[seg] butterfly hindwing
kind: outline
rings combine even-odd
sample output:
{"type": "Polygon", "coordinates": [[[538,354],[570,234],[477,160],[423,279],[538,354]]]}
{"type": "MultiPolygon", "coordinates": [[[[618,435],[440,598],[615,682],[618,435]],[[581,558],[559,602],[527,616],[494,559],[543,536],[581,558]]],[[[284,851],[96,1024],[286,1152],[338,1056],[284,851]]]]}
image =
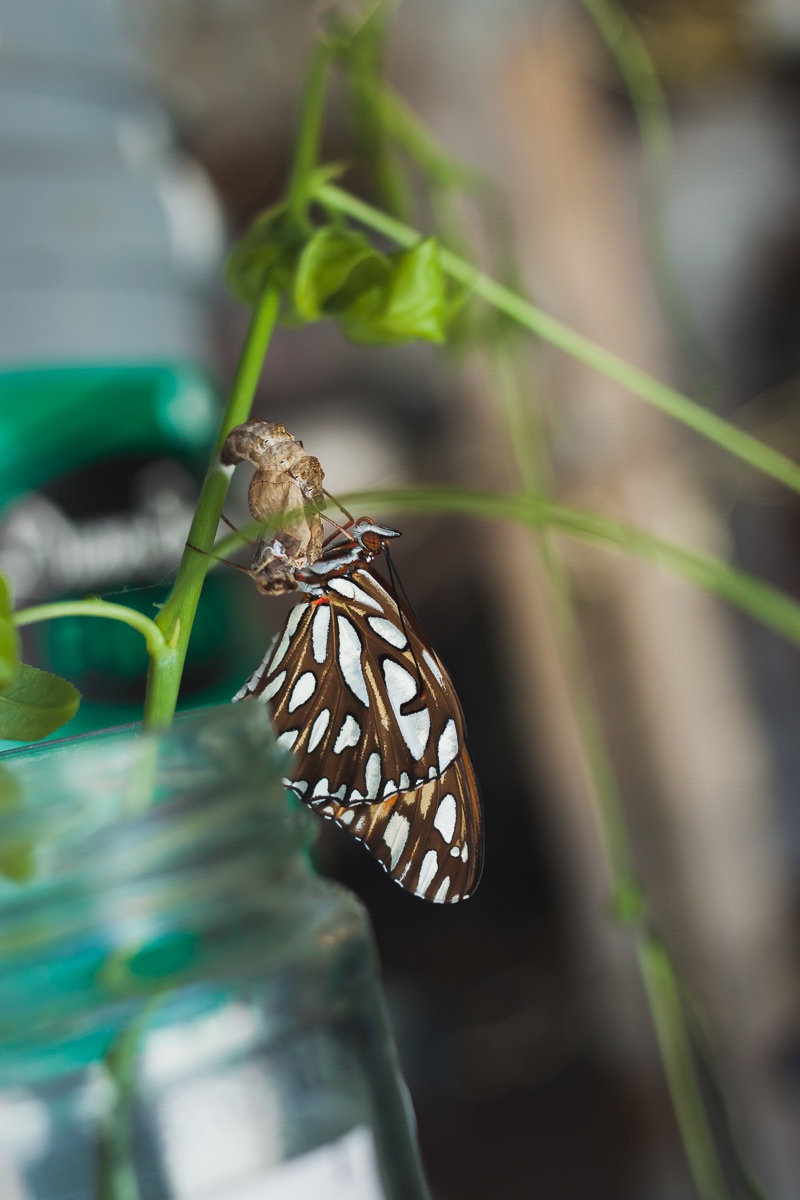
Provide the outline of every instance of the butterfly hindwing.
{"type": "Polygon", "coordinates": [[[480,879],[483,849],[479,793],[469,758],[465,754],[448,767],[443,774],[411,791],[397,793],[389,799],[376,803],[344,806],[330,800],[311,801],[315,811],[333,820],[357,840],[363,842],[391,876],[407,890],[422,898],[436,902],[456,902],[470,896],[480,879]]]}

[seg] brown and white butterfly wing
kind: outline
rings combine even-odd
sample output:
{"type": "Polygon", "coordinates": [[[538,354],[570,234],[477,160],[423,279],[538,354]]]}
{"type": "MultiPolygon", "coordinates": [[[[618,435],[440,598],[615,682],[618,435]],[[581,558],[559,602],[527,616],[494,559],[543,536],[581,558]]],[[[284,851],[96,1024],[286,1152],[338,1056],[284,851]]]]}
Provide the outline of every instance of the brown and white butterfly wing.
{"type": "Polygon", "coordinates": [[[466,746],[463,716],[452,682],[406,605],[401,608],[373,571],[362,568],[324,581],[324,594],[294,606],[264,661],[234,699],[254,698],[270,704],[279,742],[294,753],[294,767],[287,784],[308,804],[366,843],[396,880],[418,896],[451,900],[469,895],[477,882],[482,854],[482,823],[478,789],[466,746]]]}
{"type": "Polygon", "coordinates": [[[315,811],[332,820],[355,839],[363,843],[397,883],[420,898],[439,903],[452,903],[470,897],[481,877],[483,854],[483,834],[479,790],[469,757],[464,754],[448,767],[443,774],[412,791],[401,792],[382,802],[345,806],[328,799],[309,802],[315,811]]]}
{"type": "Polygon", "coordinates": [[[385,799],[397,792],[412,790],[441,774],[463,751],[465,739],[462,711],[447,672],[420,632],[410,613],[401,614],[396,602],[376,576],[361,568],[348,577],[330,579],[324,596],[293,608],[266,661],[244,686],[237,698],[250,694],[270,704],[280,743],[293,751],[296,763],[291,782],[305,797],[329,798],[343,804],[385,799]]]}

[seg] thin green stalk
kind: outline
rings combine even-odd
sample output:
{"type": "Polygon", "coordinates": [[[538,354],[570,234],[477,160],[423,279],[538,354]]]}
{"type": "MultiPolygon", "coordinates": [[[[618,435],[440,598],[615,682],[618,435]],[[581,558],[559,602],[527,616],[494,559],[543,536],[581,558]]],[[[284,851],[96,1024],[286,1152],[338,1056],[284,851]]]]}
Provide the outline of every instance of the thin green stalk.
{"type": "MultiPolygon", "coordinates": [[[[552,528],[536,529],[535,549],[543,565],[549,585],[546,594],[577,730],[592,784],[595,824],[604,854],[613,895],[618,896],[635,888],[633,856],[618,788],[588,685],[589,676],[578,632],[577,622],[562,561],[552,528]]],[[[518,472],[527,497],[544,493],[547,485],[548,466],[542,451],[543,440],[532,437],[515,363],[510,348],[500,346],[489,354],[489,362],[496,378],[492,393],[500,401],[508,432],[508,440],[515,453],[518,472]]]]}
{"type": "Polygon", "coordinates": [[[463,164],[449,154],[404,99],[381,79],[373,90],[375,94],[376,115],[388,133],[406,152],[425,175],[429,183],[440,187],[489,190],[490,185],[485,175],[476,168],[463,164]]]}
{"type": "Polygon", "coordinates": [[[220,431],[203,485],[173,590],[157,618],[157,624],[173,652],[169,657],[151,658],[148,678],[144,717],[146,726],[168,725],[174,714],[187,647],[205,574],[213,560],[208,556],[213,546],[233,468],[220,464],[219,453],[230,429],[247,420],[278,313],[279,297],[275,291],[267,289],[254,309],[220,431]]]}
{"type": "Polygon", "coordinates": [[[287,210],[289,217],[302,224],[308,224],[307,209],[310,199],[311,178],[318,163],[328,79],[334,48],[328,41],[322,40],[316,44],[306,81],[301,110],[301,121],[296,140],[295,153],[287,189],[287,210]]]}
{"type": "MultiPolygon", "coordinates": [[[[800,645],[800,605],[784,593],[709,555],[687,549],[628,524],[605,515],[552,502],[543,497],[526,494],[485,492],[476,490],[423,488],[362,492],[343,495],[340,500],[350,509],[372,510],[389,509],[410,512],[442,512],[512,520],[537,528],[547,528],[584,541],[618,550],[666,568],[728,602],[794,643],[800,645]]],[[[241,529],[240,538],[258,530],[258,524],[241,529]]],[[[217,549],[222,552],[234,540],[226,539],[217,549]]]]}
{"type": "MultiPolygon", "coordinates": [[[[547,575],[546,599],[551,607],[551,620],[565,676],[576,727],[591,782],[590,795],[596,829],[610,883],[613,914],[633,930],[637,958],[670,1093],[692,1177],[702,1200],[720,1200],[724,1186],[720,1157],[692,1056],[691,1041],[673,967],[667,949],[654,941],[646,925],[647,900],[636,880],[634,857],[618,785],[598,717],[574,607],[553,527],[537,531],[536,545],[547,575]]],[[[492,395],[499,399],[521,479],[528,495],[546,490],[546,469],[541,440],[529,438],[524,398],[510,353],[500,345],[488,355],[495,377],[492,395]]]]}
{"type": "Polygon", "coordinates": [[[638,936],[636,948],[638,961],[654,1022],[655,1031],[666,1073],[675,1112],[692,1175],[702,1200],[729,1200],[729,1190],[721,1166],[703,1101],[674,967],[666,948],[653,935],[645,933],[638,936]]]}
{"type": "Polygon", "coordinates": [[[377,11],[360,23],[358,30],[345,38],[340,49],[340,60],[343,66],[356,147],[359,160],[370,164],[370,173],[377,186],[377,193],[383,206],[399,217],[407,220],[412,210],[412,192],[405,174],[393,153],[382,109],[384,89],[380,59],[385,42],[386,15],[377,11]]]}
{"type": "Polygon", "coordinates": [[[168,647],[163,634],[155,622],[145,615],[131,608],[92,597],[80,600],[51,602],[18,610],[13,615],[14,623],[20,627],[51,619],[70,616],[104,618],[120,621],[132,627],[144,637],[148,653],[152,657],[158,657],[168,647]]]}
{"type": "Polygon", "coordinates": [[[642,155],[642,178],[643,190],[642,223],[657,293],[667,320],[694,371],[701,393],[708,402],[718,393],[717,372],[693,321],[685,295],[675,272],[667,244],[664,223],[664,207],[672,149],[671,129],[666,99],[652,59],[634,24],[616,0],[581,0],[614,59],[625,83],[639,131],[642,155]]]}
{"type": "MultiPolygon", "coordinates": [[[[629,390],[638,397],[771,478],[800,494],[800,466],[672,388],[626,362],[542,311],[525,298],[494,280],[460,257],[443,248],[440,253],[441,268],[455,280],[526,329],[629,390]]],[[[354,219],[406,248],[416,245],[421,236],[418,231],[390,217],[332,184],[318,186],[316,197],[325,207],[354,219]]]]}
{"type": "Polygon", "coordinates": [[[97,1150],[97,1186],[98,1200],[143,1200],[134,1164],[132,1119],[140,1053],[144,1032],[154,1010],[160,1002],[152,999],[138,1015],[119,1031],[100,1062],[108,1083],[106,1106],[100,1117],[97,1150]]]}

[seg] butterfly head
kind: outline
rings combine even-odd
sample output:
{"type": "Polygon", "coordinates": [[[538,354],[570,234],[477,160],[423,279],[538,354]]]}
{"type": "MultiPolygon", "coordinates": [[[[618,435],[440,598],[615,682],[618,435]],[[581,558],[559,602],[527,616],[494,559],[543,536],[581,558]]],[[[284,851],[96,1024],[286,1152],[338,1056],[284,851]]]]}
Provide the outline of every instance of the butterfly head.
{"type": "Polygon", "coordinates": [[[390,527],[380,526],[371,517],[362,517],[355,522],[351,531],[352,539],[363,549],[365,561],[370,561],[383,551],[385,542],[400,535],[401,532],[390,527]]]}

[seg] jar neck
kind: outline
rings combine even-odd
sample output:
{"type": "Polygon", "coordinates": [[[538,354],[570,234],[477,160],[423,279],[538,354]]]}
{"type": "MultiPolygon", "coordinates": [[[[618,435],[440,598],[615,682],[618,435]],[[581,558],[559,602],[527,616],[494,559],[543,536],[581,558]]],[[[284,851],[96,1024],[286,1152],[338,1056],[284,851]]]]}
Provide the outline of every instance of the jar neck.
{"type": "Polygon", "coordinates": [[[286,757],[275,745],[265,707],[255,703],[209,709],[182,716],[167,730],[143,733],[136,727],[70,739],[0,756],[0,935],[0,1041],[23,1022],[47,1021],[70,1010],[150,994],[207,972],[210,955],[229,954],[257,928],[279,939],[288,923],[302,919],[303,905],[318,889],[304,853],[316,829],[308,810],[293,807],[281,783],[286,757]]]}

